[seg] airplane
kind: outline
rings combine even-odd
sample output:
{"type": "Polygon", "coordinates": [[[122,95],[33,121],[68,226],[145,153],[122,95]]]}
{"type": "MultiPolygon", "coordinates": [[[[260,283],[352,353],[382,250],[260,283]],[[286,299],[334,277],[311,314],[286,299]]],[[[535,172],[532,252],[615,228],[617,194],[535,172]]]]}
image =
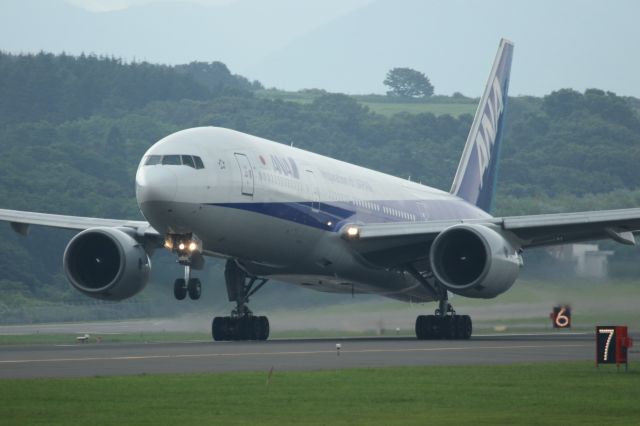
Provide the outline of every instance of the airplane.
{"type": "Polygon", "coordinates": [[[63,270],[72,287],[92,298],[115,301],[131,297],[143,290],[149,279],[153,251],[163,248],[175,254],[185,273],[174,281],[174,297],[200,299],[202,284],[191,272],[203,268],[206,256],[225,260],[224,275],[229,302],[236,302],[231,315],[212,319],[213,340],[266,340],[271,332],[267,317],[254,315],[247,303],[270,279],[328,292],[374,294],[409,302],[438,302],[434,314],[417,316],[414,333],[418,339],[469,339],[473,328],[470,316],[457,314],[449,300],[449,294],[472,298],[493,298],[507,291],[519,277],[523,249],[589,240],[610,239],[623,244],[635,244],[634,232],[640,231],[640,208],[512,217],[491,217],[514,44],[502,39],[449,192],[433,188],[230,129],[211,127],[190,128],[168,135],[149,148],[141,160],[135,178],[137,204],[146,222],[70,216],[0,209],[0,220],[9,222],[13,230],[25,236],[31,224],[81,231],[69,241],[63,256],[63,270]]]}

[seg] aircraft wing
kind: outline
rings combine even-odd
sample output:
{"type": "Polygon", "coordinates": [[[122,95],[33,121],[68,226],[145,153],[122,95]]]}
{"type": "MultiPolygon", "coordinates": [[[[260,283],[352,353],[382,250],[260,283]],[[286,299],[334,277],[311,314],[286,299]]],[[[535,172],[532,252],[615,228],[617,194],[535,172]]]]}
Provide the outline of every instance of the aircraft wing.
{"type": "Polygon", "coordinates": [[[97,218],[51,214],[23,211],[0,209],[0,221],[4,221],[9,222],[13,230],[23,235],[27,234],[29,225],[36,225],[66,229],[77,230],[83,230],[94,227],[122,227],[135,229],[138,235],[150,237],[161,237],[159,233],[154,229],[145,221],[137,221],[97,218]]]}
{"type": "Polygon", "coordinates": [[[640,232],[640,208],[628,209],[505,217],[497,218],[465,220],[448,220],[424,222],[347,225],[342,229],[342,236],[351,243],[356,251],[369,262],[386,267],[401,265],[405,263],[427,259],[430,245],[438,234],[451,226],[462,223],[471,223],[488,225],[505,233],[510,233],[525,248],[565,244],[583,241],[609,239],[624,244],[635,245],[634,232],[640,232]]]}

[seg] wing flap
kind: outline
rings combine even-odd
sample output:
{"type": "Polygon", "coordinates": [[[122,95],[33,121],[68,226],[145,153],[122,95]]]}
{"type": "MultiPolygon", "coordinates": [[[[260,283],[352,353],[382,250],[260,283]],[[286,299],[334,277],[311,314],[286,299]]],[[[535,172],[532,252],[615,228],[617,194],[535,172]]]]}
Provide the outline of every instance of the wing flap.
{"type": "Polygon", "coordinates": [[[635,240],[631,233],[640,230],[640,208],[628,209],[552,214],[510,217],[503,218],[503,229],[510,231],[521,239],[523,247],[528,247],[563,244],[591,240],[610,239],[625,244],[635,244],[635,240]]]}
{"type": "Polygon", "coordinates": [[[568,213],[547,214],[523,216],[503,217],[503,221],[505,229],[514,229],[532,228],[548,226],[579,225],[598,223],[618,223],[622,222],[632,227],[640,225],[640,208],[626,209],[597,211],[568,213]]]}

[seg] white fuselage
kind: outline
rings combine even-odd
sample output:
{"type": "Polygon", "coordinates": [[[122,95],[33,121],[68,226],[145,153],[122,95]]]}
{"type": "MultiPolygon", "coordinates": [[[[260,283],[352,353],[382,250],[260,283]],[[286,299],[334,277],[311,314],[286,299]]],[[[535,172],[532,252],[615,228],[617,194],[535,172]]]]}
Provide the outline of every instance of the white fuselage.
{"type": "Polygon", "coordinates": [[[347,224],[426,221],[440,219],[469,219],[490,217],[487,213],[464,201],[445,192],[409,181],[250,135],[222,128],[202,127],[177,132],[162,139],[148,150],[139,167],[136,177],[136,194],[139,207],[151,225],[162,234],[194,234],[202,241],[204,255],[238,259],[252,273],[325,291],[374,293],[404,300],[432,300],[420,283],[407,273],[376,268],[357,256],[338,232],[347,224]],[[188,157],[175,165],[176,154],[188,157]],[[202,160],[203,169],[191,163],[202,160]]]}

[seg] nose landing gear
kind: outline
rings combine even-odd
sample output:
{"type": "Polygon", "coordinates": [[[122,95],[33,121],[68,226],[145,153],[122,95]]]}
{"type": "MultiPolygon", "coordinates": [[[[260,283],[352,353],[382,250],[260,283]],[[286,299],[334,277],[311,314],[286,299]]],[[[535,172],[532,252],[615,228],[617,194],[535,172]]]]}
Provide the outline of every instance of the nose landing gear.
{"type": "Polygon", "coordinates": [[[178,263],[184,266],[184,278],[179,278],[174,281],[174,297],[178,300],[184,300],[188,294],[190,299],[195,300],[201,299],[202,287],[200,279],[191,277],[191,269],[201,270],[204,264],[204,260],[202,256],[202,245],[201,241],[191,234],[185,235],[167,235],[165,242],[165,247],[177,253],[178,257],[178,263]]]}
{"type": "Polygon", "coordinates": [[[200,299],[202,291],[202,287],[200,279],[190,277],[191,268],[188,264],[185,267],[185,278],[179,278],[175,280],[174,285],[174,295],[177,300],[184,300],[188,294],[190,299],[195,300],[200,299]]]}

